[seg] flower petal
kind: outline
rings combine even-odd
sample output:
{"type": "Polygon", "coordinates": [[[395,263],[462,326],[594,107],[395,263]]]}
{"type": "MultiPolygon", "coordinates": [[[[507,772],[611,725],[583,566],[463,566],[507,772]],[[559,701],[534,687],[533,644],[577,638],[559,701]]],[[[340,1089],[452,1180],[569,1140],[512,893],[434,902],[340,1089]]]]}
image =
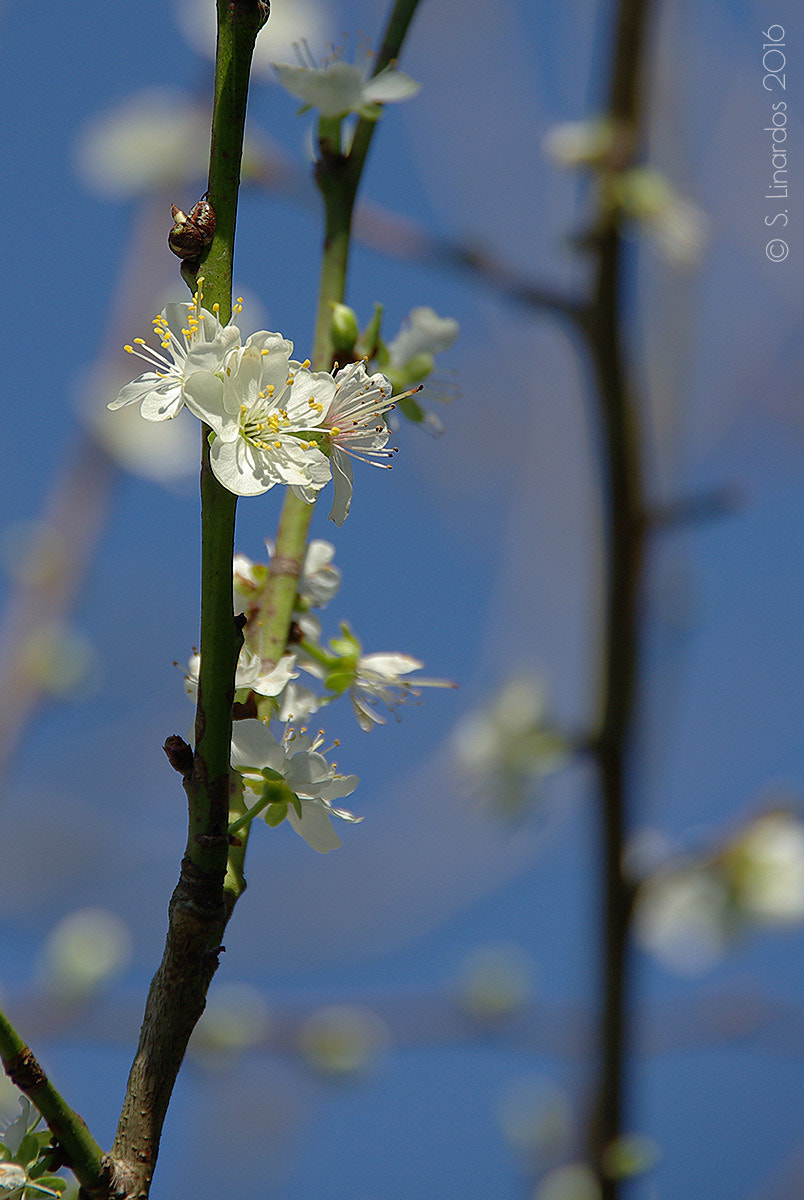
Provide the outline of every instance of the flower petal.
{"type": "Polygon", "coordinates": [[[310,847],[320,853],[325,853],[341,847],[342,842],[335,832],[326,806],[314,800],[302,801],[302,815],[300,819],[291,804],[288,809],[287,819],[295,832],[304,839],[310,847]]]}

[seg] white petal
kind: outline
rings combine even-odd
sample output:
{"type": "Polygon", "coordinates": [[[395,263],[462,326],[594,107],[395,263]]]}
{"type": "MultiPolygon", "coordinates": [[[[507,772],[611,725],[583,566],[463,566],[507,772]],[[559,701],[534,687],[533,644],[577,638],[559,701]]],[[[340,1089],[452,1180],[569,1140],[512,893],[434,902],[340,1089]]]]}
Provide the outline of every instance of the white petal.
{"type": "Polygon", "coordinates": [[[350,511],[353,489],[353,470],[350,456],[333,445],[330,459],[334,489],[333,501],[328,517],[339,527],[343,525],[350,511]]]}
{"type": "Polygon", "coordinates": [[[279,480],[267,477],[261,463],[257,459],[252,447],[239,436],[236,441],[228,442],[216,437],[212,445],[210,453],[211,468],[221,484],[236,495],[259,495],[270,489],[279,480]]]}
{"type": "Polygon", "coordinates": [[[390,682],[394,681],[401,675],[420,668],[424,665],[421,661],[407,655],[396,653],[374,653],[360,657],[358,672],[364,667],[368,672],[374,672],[390,682]]]}
{"type": "Polygon", "coordinates": [[[261,768],[269,766],[273,769],[280,770],[284,765],[284,755],[267,726],[256,718],[233,722],[231,750],[231,764],[236,770],[248,767],[261,768]]]}
{"type": "MultiPolygon", "coordinates": [[[[164,377],[153,372],[146,372],[141,375],[121,389],[116,398],[106,406],[111,410],[115,410],[132,403],[140,402],[154,389],[165,385],[164,377]]],[[[178,388],[178,384],[174,379],[170,386],[178,388]]]]}
{"type": "Polygon", "coordinates": [[[232,440],[236,434],[237,426],[232,417],[225,411],[223,402],[224,392],[223,383],[217,375],[206,372],[195,372],[185,380],[183,392],[186,406],[196,417],[205,422],[221,437],[226,441],[232,440]]]}
{"type": "Polygon", "coordinates": [[[292,805],[288,807],[287,819],[294,830],[315,850],[320,853],[325,853],[338,848],[343,844],[333,829],[329,814],[325,806],[315,801],[302,802],[302,818],[300,819],[292,805]]]}
{"type": "Polygon", "coordinates": [[[362,92],[363,103],[380,103],[400,101],[411,97],[420,91],[421,85],[406,74],[391,67],[387,66],[364,85],[362,92]]]}

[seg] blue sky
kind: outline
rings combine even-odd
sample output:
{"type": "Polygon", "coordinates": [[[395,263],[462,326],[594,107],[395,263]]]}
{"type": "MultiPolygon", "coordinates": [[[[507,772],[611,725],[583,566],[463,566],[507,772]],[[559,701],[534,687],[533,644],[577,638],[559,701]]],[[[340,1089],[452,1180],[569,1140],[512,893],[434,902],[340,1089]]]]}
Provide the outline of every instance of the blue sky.
{"type": "MultiPolygon", "coordinates": [[[[326,731],[340,739],[339,766],[362,777],[353,807],[366,816],[336,855],[316,856],[286,827],[253,840],[248,892],[233,921],[219,978],[258,987],[282,1022],[299,1006],[355,998],[381,1006],[393,1043],[370,1075],[340,1088],[319,1082],[292,1051],[268,1051],[226,1073],[190,1064],[169,1119],[153,1199],[184,1194],[347,1200],[530,1194],[495,1118],[499,1097],[520,1077],[551,1077],[581,1103],[587,1078],[583,1058],[550,1053],[539,1004],[560,1024],[588,1011],[594,987],[593,782],[580,767],[551,783],[532,818],[512,832],[476,809],[456,774],[450,747],[455,722],[509,675],[534,670],[547,682],[555,715],[577,729],[591,714],[599,590],[599,516],[594,427],[575,350],[551,320],[516,307],[477,279],[356,246],[348,296],[363,319],[381,299],[389,333],[419,303],[460,320],[462,337],[444,359],[447,433],[436,439],[404,427],[393,473],[358,471],[352,514],[341,532],[316,512],[314,534],[334,540],[345,582],[327,617],[350,620],[368,650],[400,650],[425,660],[427,675],[456,679],[459,692],[436,692],[368,736],[334,709],[326,731]],[[491,1036],[433,1034],[467,953],[493,942],[515,943],[535,959],[538,982],[533,1025],[491,1036]]],[[[726,486],[737,496],[730,515],[656,537],[648,566],[639,726],[631,783],[635,827],[653,826],[682,846],[705,842],[759,809],[772,788],[800,802],[804,781],[802,752],[804,439],[800,281],[804,238],[801,171],[791,172],[789,260],[771,264],[765,255],[771,95],[762,88],[761,31],[774,21],[801,41],[801,15],[793,1],[708,2],[688,12],[667,4],[657,17],[649,147],[651,160],[707,213],[708,240],[699,266],[686,274],[669,270],[647,241],[633,247],[628,306],[635,373],[644,396],[649,491],[658,502],[726,486]]],[[[130,1057],[129,1031],[161,947],[166,907],[183,843],[183,801],[160,744],[191,723],[180,670],[197,638],[198,505],[193,474],[164,484],[121,470],[97,485],[98,540],[72,613],[75,629],[94,646],[93,687],[70,703],[47,702],[23,731],[4,781],[0,874],[0,989],[12,999],[31,995],[41,940],[65,912],[90,905],[112,909],[132,929],[133,962],[94,1018],[41,1042],[43,1061],[104,1142],[110,1139],[130,1057]]],[[[19,545],[19,523],[40,517],[84,435],[84,414],[106,396],[96,364],[124,380],[131,363],[117,347],[148,330],[152,313],[185,293],[165,244],[171,200],[187,208],[204,187],[193,181],[155,199],[103,195],[77,171],[78,148],[92,122],[142,88],[168,87],[208,97],[212,66],[185,41],[169,8],[153,0],[122,7],[83,0],[68,7],[2,6],[5,186],[0,201],[5,236],[3,545],[19,545]]],[[[447,0],[423,2],[401,65],[424,85],[418,99],[386,110],[370,158],[364,197],[446,239],[468,241],[560,291],[583,286],[584,272],[565,242],[583,224],[585,187],[545,162],[539,144],[551,125],[594,112],[610,23],[608,6],[465,3],[458,23],[447,0]]],[[[638,980],[647,1033],[635,1072],[631,1126],[661,1144],[661,1164],[632,1190],[638,1200],[725,1195],[763,1200],[802,1148],[801,928],[752,937],[703,978],[682,979],[640,954],[638,980]],[[741,1042],[689,1033],[705,1001],[721,1013],[738,1010],[747,996],[770,1008],[763,1029],[741,1042]]],[[[244,326],[282,330],[305,356],[311,336],[321,228],[304,156],[309,122],[291,98],[263,79],[253,91],[249,117],[300,180],[293,197],[249,186],[240,212],[235,285],[246,297],[244,326]]],[[[237,547],[255,559],[274,529],[279,502],[273,493],[239,506],[237,547]]],[[[357,0],[330,5],[330,36],[361,30],[376,43],[383,6],[357,0]]],[[[791,60],[786,92],[795,165],[804,95],[791,60]]]]}

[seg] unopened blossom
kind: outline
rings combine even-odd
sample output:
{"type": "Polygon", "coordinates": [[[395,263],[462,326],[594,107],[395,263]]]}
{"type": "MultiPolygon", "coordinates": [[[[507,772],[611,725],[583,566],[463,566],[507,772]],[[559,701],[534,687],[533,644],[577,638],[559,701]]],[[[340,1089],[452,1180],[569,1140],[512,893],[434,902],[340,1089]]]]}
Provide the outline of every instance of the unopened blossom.
{"type": "Polygon", "coordinates": [[[380,105],[410,98],[420,90],[420,84],[390,64],[377,74],[369,78],[368,70],[337,59],[325,67],[303,64],[298,65],[273,63],[280,84],[289,92],[303,101],[306,107],[316,108],[323,118],[339,118],[352,111],[370,119],[378,115],[380,105]]]}
{"type": "Polygon", "coordinates": [[[278,483],[301,486],[311,501],[331,476],[329,461],[309,433],[320,421],[321,411],[326,411],[335,392],[335,383],[330,373],[310,371],[306,366],[289,359],[293,344],[275,333],[265,331],[252,335],[244,346],[230,353],[223,373],[197,372],[184,384],[188,406],[217,434],[210,448],[210,461],[213,472],[225,488],[238,495],[257,495],[265,492],[278,483]]]}
{"type": "MultiPolygon", "coordinates": [[[[332,817],[355,823],[363,820],[347,810],[335,808],[332,801],[351,794],[357,786],[358,777],[340,775],[319,751],[323,741],[322,733],[312,738],[305,732],[287,728],[281,742],[277,742],[266,725],[258,720],[235,721],[232,734],[231,765],[242,779],[246,804],[251,808],[280,775],[291,795],[288,800],[279,803],[284,809],[278,819],[287,819],[294,830],[316,851],[324,853],[340,847],[341,842],[332,825],[332,817]]],[[[265,818],[269,824],[277,824],[276,801],[266,804],[265,818]]]]}
{"type": "MultiPolygon", "coordinates": [[[[350,510],[353,487],[352,458],[379,466],[390,466],[385,460],[393,456],[396,451],[386,447],[390,433],[383,414],[394,406],[393,388],[386,376],[380,373],[369,375],[363,361],[351,363],[337,371],[334,377],[334,390],[327,403],[323,403],[318,411],[317,428],[326,435],[326,445],[329,452],[334,489],[334,495],[329,517],[338,526],[342,526],[350,510]]],[[[314,498],[309,489],[296,489],[300,497],[310,502],[314,498]]]]}
{"type": "MultiPolygon", "coordinates": [[[[141,338],[134,339],[134,344],[125,346],[126,351],[144,360],[153,368],[122,388],[118,395],[107,407],[113,410],[138,401],[141,405],[141,415],[149,421],[162,421],[175,417],[187,401],[185,387],[187,380],[197,372],[214,373],[222,370],[228,353],[241,344],[240,329],[231,321],[226,325],[221,325],[216,304],[211,312],[202,307],[203,294],[200,288],[191,302],[168,304],[153,321],[154,332],[161,344],[161,350],[153,349],[141,338]]],[[[237,303],[232,317],[239,315],[240,307],[237,303]]]]}

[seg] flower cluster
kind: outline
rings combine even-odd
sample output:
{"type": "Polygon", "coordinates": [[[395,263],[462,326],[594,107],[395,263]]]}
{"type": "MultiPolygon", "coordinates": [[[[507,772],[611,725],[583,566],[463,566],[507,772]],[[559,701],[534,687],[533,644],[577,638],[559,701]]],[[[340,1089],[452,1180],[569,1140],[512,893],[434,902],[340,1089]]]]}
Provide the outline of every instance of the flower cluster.
{"type": "Polygon", "coordinates": [[[782,927],[804,921],[804,820],[794,812],[780,807],[763,813],[752,819],[713,852],[667,856],[660,841],[656,851],[644,842],[631,853],[633,873],[641,877],[635,912],[635,932],[641,944],[673,969],[692,973],[713,966],[742,934],[763,928],[782,927]]]}
{"type": "MultiPolygon", "coordinates": [[[[331,802],[352,793],[358,781],[355,776],[341,776],[322,754],[323,731],[314,738],[288,722],[299,722],[341,696],[348,695],[360,727],[367,732],[386,720],[383,710],[394,711],[400,704],[419,698],[421,686],[453,687],[449,681],[404,678],[422,666],[418,660],[401,653],[363,654],[359,641],[345,624],[326,649],[321,643],[321,623],[313,610],[323,608],[336,595],[342,578],[333,563],[334,549],[327,541],[313,539],[308,545],[298,579],[291,637],[287,653],[275,664],[262,662],[260,643],[264,594],[269,575],[269,563],[256,563],[239,553],[232,564],[234,609],[245,617],[243,641],[235,676],[235,717],[232,742],[234,785],[230,832],[233,836],[259,814],[269,825],[287,823],[315,849],[324,853],[341,845],[332,825],[332,817],[353,821],[361,820],[331,802]],[[267,725],[274,718],[286,726],[280,740],[274,737],[267,725]],[[318,684],[317,690],[298,682],[302,671],[318,684]]],[[[193,654],[185,678],[185,691],[193,700],[197,693],[200,658],[193,654]]],[[[269,560],[273,553],[272,543],[266,542],[269,560]]]]}
{"type": "Polygon", "coordinates": [[[216,304],[211,312],[202,307],[201,281],[192,302],[168,305],[153,323],[162,349],[152,349],[142,338],[124,349],[144,359],[151,368],[123,388],[108,407],[114,409],[140,402],[142,416],[149,421],[165,421],[185,408],[210,427],[213,434],[210,452],[211,468],[222,485],[239,496],[262,494],[278,483],[290,486],[301,500],[311,504],[331,478],[335,483],[330,518],[341,526],[350,510],[353,482],[352,457],[386,467],[396,450],[387,446],[389,431],[384,414],[394,406],[391,384],[382,373],[368,374],[363,361],[351,362],[334,373],[310,371],[310,363],[292,360],[293,343],[276,333],[260,330],[243,341],[234,319],[241,312],[241,303],[236,304],[232,320],[222,326],[216,304]]]}

